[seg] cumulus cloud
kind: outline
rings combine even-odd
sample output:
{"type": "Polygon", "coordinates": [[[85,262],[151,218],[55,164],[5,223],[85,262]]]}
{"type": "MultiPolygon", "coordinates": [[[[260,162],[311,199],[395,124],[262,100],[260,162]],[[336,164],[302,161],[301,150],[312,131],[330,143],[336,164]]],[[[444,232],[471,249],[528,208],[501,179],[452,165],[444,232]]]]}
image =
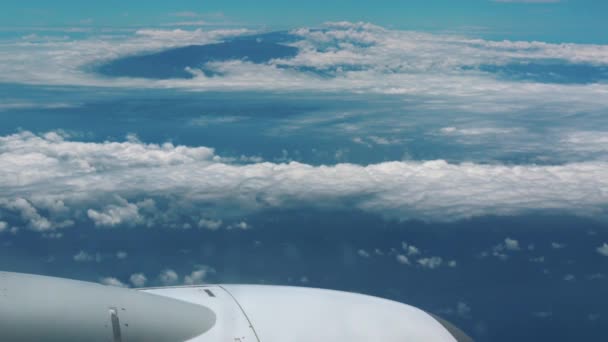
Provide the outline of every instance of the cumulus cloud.
{"type": "Polygon", "coordinates": [[[73,256],[73,260],[77,262],[92,262],[94,261],[99,263],[103,259],[100,253],[91,254],[86,252],[82,250],[73,256]]]}
{"type": "MultiPolygon", "coordinates": [[[[339,164],[327,166],[314,166],[297,162],[283,163],[256,162],[244,163],[220,157],[211,148],[148,144],[137,141],[89,143],[68,140],[56,133],[41,135],[24,132],[0,137],[0,189],[0,215],[20,218],[21,224],[33,230],[43,232],[72,225],[77,221],[88,220],[99,227],[173,225],[183,226],[183,217],[192,217],[191,225],[214,226],[208,217],[232,217],[232,229],[250,229],[251,224],[233,218],[268,209],[301,207],[326,208],[342,208],[346,206],[392,218],[448,221],[483,215],[509,215],[540,211],[558,210],[580,215],[604,217],[608,201],[608,193],[597,190],[608,187],[608,163],[598,161],[550,166],[528,165],[513,166],[466,163],[452,164],[442,160],[412,162],[398,161],[367,165],[339,164]]],[[[506,239],[498,248],[497,252],[512,251],[520,249],[518,240],[506,239]]]]}
{"type": "Polygon", "coordinates": [[[536,263],[543,263],[545,262],[545,258],[544,256],[540,256],[538,257],[534,257],[529,259],[531,262],[536,263]]]}
{"type": "Polygon", "coordinates": [[[198,227],[207,229],[212,230],[217,230],[221,227],[223,223],[221,220],[217,220],[205,219],[204,218],[198,221],[198,227]]]}
{"type": "Polygon", "coordinates": [[[119,251],[117,252],[116,253],[116,258],[120,260],[124,260],[124,259],[128,258],[128,253],[124,251],[119,251]]]}
{"type": "Polygon", "coordinates": [[[608,257],[608,243],[604,243],[604,244],[597,248],[596,251],[600,254],[608,257]]]}
{"type": "Polygon", "coordinates": [[[463,301],[459,301],[454,308],[447,308],[439,311],[441,312],[441,313],[449,315],[456,315],[465,318],[470,318],[471,316],[471,310],[472,312],[470,305],[463,301]]]}
{"type": "Polygon", "coordinates": [[[396,257],[397,262],[401,264],[409,265],[410,263],[409,258],[406,256],[402,254],[398,254],[396,257]]]}
{"type": "Polygon", "coordinates": [[[142,273],[135,273],[131,275],[129,279],[132,285],[139,288],[144,287],[147,282],[147,277],[142,273]]]}
{"type": "Polygon", "coordinates": [[[500,259],[504,261],[509,258],[508,252],[515,252],[521,250],[520,246],[519,241],[508,237],[503,240],[503,242],[496,245],[491,248],[490,252],[483,252],[481,256],[486,256],[491,255],[500,259]]]}
{"type": "Polygon", "coordinates": [[[115,258],[118,260],[125,260],[128,256],[127,252],[119,251],[113,254],[107,253],[102,254],[98,252],[94,253],[90,253],[83,250],[81,250],[73,256],[73,260],[77,262],[95,262],[99,263],[103,261],[111,258],[115,258]]]}
{"type": "Polygon", "coordinates": [[[0,233],[4,232],[8,227],[8,224],[6,222],[2,221],[0,221],[0,233]]]}
{"type": "Polygon", "coordinates": [[[184,276],[184,284],[189,285],[196,285],[204,283],[209,274],[215,273],[214,269],[208,266],[200,265],[188,275],[184,276]]]}
{"type": "Polygon", "coordinates": [[[129,287],[128,285],[122,282],[118,279],[113,277],[107,277],[100,279],[100,281],[99,282],[104,285],[118,287],[129,287]]]}
{"type": "Polygon", "coordinates": [[[406,252],[408,256],[414,256],[420,254],[420,250],[416,247],[412,245],[407,244],[406,242],[402,242],[402,249],[406,252]]]}
{"type": "Polygon", "coordinates": [[[370,253],[363,249],[359,249],[357,252],[357,254],[361,257],[365,258],[369,258],[370,257],[370,253]]]}
{"type": "Polygon", "coordinates": [[[252,228],[251,225],[246,222],[242,221],[228,226],[227,229],[231,230],[232,229],[247,230],[252,228]]]}
{"type": "Polygon", "coordinates": [[[407,251],[408,255],[412,256],[420,254],[420,252],[418,248],[410,245],[409,247],[408,245],[407,251]]]}
{"type": "Polygon", "coordinates": [[[422,258],[418,260],[417,261],[418,264],[424,268],[433,269],[437,268],[441,266],[444,260],[440,257],[430,257],[428,258],[422,258]]]}
{"type": "Polygon", "coordinates": [[[130,225],[135,225],[141,222],[141,217],[139,213],[139,207],[135,204],[127,202],[123,200],[121,205],[108,205],[101,211],[97,211],[93,209],[89,209],[87,212],[87,216],[94,222],[96,226],[100,226],[111,227],[123,224],[130,225]]]}
{"type": "Polygon", "coordinates": [[[562,243],[555,242],[551,242],[551,247],[554,249],[561,249],[565,248],[566,245],[562,243]]]}
{"type": "Polygon", "coordinates": [[[170,269],[166,269],[161,272],[159,276],[159,279],[162,284],[166,286],[175,285],[179,282],[179,275],[174,270],[170,269]]]}
{"type": "Polygon", "coordinates": [[[514,251],[520,250],[519,242],[517,240],[509,238],[506,238],[504,242],[504,245],[507,250],[514,251]]]}
{"type": "Polygon", "coordinates": [[[43,232],[50,230],[53,227],[51,222],[46,218],[40,215],[37,209],[33,206],[31,202],[21,197],[15,197],[10,199],[4,198],[0,198],[0,208],[1,208],[20,215],[25,224],[26,224],[33,230],[43,232]]]}

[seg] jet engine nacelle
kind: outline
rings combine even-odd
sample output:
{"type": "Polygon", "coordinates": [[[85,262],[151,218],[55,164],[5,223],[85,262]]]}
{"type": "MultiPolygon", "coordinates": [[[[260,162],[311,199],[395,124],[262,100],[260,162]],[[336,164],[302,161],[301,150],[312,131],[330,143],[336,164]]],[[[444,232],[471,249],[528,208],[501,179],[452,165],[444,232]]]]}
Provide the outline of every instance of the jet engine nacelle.
{"type": "Polygon", "coordinates": [[[245,285],[218,285],[156,288],[139,290],[111,287],[78,281],[39,276],[0,272],[0,341],[13,342],[273,342],[331,342],[338,341],[361,342],[373,341],[394,342],[460,342],[472,340],[456,327],[417,308],[396,302],[364,295],[335,291],[293,287],[245,285]]]}

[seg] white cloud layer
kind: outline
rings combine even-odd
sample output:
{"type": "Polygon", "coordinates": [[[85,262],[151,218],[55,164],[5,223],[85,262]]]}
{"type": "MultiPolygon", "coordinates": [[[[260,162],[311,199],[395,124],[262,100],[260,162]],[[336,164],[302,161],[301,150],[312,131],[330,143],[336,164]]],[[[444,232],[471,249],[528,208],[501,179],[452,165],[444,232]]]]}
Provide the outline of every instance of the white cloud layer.
{"type": "Polygon", "coordinates": [[[237,36],[249,32],[244,29],[204,31],[200,29],[190,31],[179,29],[166,30],[150,29],[141,29],[133,33],[129,32],[125,35],[112,35],[94,36],[80,40],[59,41],[55,40],[42,40],[37,36],[33,37],[25,36],[21,41],[1,42],[0,55],[0,80],[8,82],[39,84],[53,84],[95,86],[129,86],[130,82],[125,80],[105,81],[91,73],[89,66],[133,54],[157,51],[169,48],[198,44],[206,44],[219,42],[227,37],[237,36]]]}
{"type": "Polygon", "coordinates": [[[195,77],[190,79],[153,80],[101,77],[90,72],[90,66],[124,56],[188,45],[210,43],[251,32],[246,30],[163,30],[155,29],[139,30],[133,34],[100,36],[90,36],[81,40],[47,41],[25,37],[19,41],[3,42],[0,51],[0,82],[15,83],[147,88],[176,88],[192,90],[287,90],[340,91],[409,95],[419,96],[429,100],[427,106],[439,108],[464,109],[483,112],[498,112],[536,108],[541,105],[574,111],[608,107],[608,84],[572,85],[547,84],[535,82],[515,82],[497,79],[492,75],[464,69],[485,64],[504,64],[521,60],[534,61],[559,60],[569,63],[608,64],[608,46],[587,44],[556,44],[541,42],[511,41],[491,41],[460,36],[385,29],[371,24],[342,22],[326,24],[322,29],[301,28],[290,32],[303,40],[291,44],[301,50],[293,59],[276,59],[264,64],[254,64],[238,60],[208,63],[207,68],[219,72],[222,76],[207,77],[200,70],[190,69],[195,77]],[[312,68],[328,73],[332,77],[323,77],[299,70],[308,70],[312,68]]]}
{"type": "MultiPolygon", "coordinates": [[[[250,229],[250,225],[238,218],[264,209],[303,207],[334,209],[346,206],[392,218],[448,221],[483,215],[509,215],[548,210],[565,211],[574,214],[601,217],[605,216],[608,203],[608,163],[598,161],[550,166],[526,165],[512,166],[465,163],[453,164],[440,160],[417,162],[390,162],[368,165],[339,164],[331,166],[315,166],[294,162],[282,164],[265,162],[242,164],[217,156],[211,148],[147,144],[137,141],[90,143],[67,140],[54,132],[39,136],[27,132],[0,137],[0,219],[36,231],[44,232],[85,221],[101,227],[144,225],[151,226],[183,223],[184,216],[192,218],[191,225],[210,229],[219,227],[219,218],[212,220],[208,217],[225,217],[233,223],[226,226],[238,229],[250,229]]],[[[506,239],[500,250],[518,250],[520,244],[515,240],[506,239]]],[[[413,249],[405,251],[410,255],[416,254],[413,249]]]]}

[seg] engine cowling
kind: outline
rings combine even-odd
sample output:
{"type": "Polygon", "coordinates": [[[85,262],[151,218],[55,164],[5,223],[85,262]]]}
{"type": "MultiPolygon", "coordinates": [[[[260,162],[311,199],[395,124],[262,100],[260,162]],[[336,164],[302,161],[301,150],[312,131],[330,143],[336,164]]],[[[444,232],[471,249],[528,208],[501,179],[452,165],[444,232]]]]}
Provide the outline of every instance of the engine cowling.
{"type": "Polygon", "coordinates": [[[189,342],[244,341],[282,342],[337,341],[362,342],[374,341],[393,342],[468,342],[472,340],[458,328],[443,319],[431,315],[415,307],[388,300],[370,296],[338,291],[297,287],[246,285],[218,285],[214,286],[150,289],[149,292],[199,304],[208,306],[215,311],[218,319],[215,327],[202,336],[194,339],[189,342]],[[205,291],[211,292],[213,296],[205,295],[205,291]]]}
{"type": "Polygon", "coordinates": [[[143,292],[78,281],[40,276],[0,272],[0,341],[17,342],[175,342],[188,340],[205,333],[215,325],[216,317],[215,313],[207,307],[174,299],[143,292]]]}
{"type": "Polygon", "coordinates": [[[456,327],[417,308],[397,302],[359,294],[328,290],[295,287],[244,285],[219,285],[159,288],[137,290],[105,286],[92,283],[40,276],[0,272],[0,341],[15,342],[184,342],[331,342],[338,341],[361,342],[375,341],[392,342],[467,342],[472,340],[456,327]]]}

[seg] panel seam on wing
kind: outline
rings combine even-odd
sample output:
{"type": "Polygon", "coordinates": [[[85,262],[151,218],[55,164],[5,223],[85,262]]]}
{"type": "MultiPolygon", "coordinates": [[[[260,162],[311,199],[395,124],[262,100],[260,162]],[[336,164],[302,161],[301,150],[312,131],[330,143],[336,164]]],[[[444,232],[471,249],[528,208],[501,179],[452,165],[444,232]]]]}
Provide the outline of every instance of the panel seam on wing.
{"type": "Polygon", "coordinates": [[[233,295],[232,293],[222,286],[221,285],[217,285],[218,287],[222,289],[232,298],[243,314],[249,325],[249,326],[253,333],[256,338],[257,342],[261,342],[261,341],[252,323],[252,322],[247,314],[244,309],[238,301],[233,295]]]}

